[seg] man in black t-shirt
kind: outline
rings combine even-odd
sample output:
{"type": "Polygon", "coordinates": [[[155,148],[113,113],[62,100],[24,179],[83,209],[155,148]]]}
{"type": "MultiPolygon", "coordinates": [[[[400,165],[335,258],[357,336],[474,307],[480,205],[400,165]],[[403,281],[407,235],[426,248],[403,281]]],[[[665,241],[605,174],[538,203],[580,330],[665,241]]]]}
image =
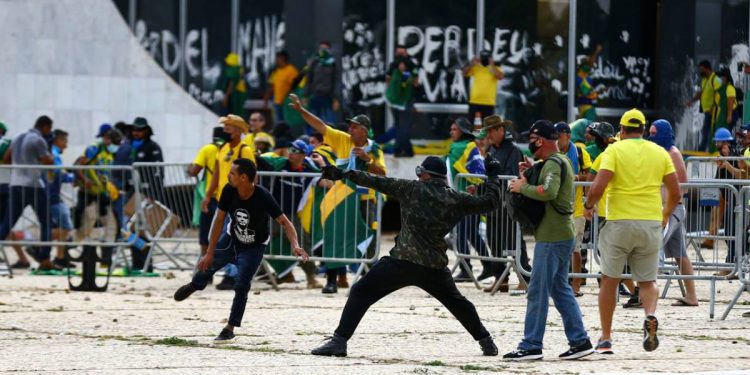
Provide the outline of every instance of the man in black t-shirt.
{"type": "Polygon", "coordinates": [[[234,285],[235,295],[227,325],[214,340],[220,343],[228,342],[235,337],[233,331],[234,327],[239,327],[244,313],[251,281],[262,261],[269,239],[271,218],[277,221],[284,230],[295,255],[302,258],[303,263],[307,261],[308,255],[299,245],[297,233],[293,225],[282,212],[278,204],[264,187],[255,185],[256,168],[254,163],[247,159],[238,159],[233,162],[228,177],[229,183],[224,187],[212,225],[208,247],[197,266],[198,270],[191,282],[179,288],[174,295],[176,301],[184,300],[197,290],[203,290],[214,273],[229,263],[234,263],[239,270],[234,285]],[[228,212],[229,224],[222,234],[223,224],[228,212]]]}

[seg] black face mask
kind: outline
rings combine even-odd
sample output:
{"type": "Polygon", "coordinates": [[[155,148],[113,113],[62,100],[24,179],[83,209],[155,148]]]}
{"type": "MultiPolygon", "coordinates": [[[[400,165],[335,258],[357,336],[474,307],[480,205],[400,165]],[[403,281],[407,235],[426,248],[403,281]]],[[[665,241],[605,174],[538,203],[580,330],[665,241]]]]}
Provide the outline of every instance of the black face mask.
{"type": "Polygon", "coordinates": [[[528,146],[529,151],[533,154],[537,154],[536,153],[541,147],[536,144],[536,140],[535,142],[530,142],[528,146]]]}

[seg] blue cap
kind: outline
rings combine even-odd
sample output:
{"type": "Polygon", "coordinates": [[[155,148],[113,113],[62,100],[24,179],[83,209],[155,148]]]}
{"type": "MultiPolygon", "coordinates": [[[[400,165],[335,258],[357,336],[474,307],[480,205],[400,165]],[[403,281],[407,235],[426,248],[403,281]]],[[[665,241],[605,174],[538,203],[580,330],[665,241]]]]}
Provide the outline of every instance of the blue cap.
{"type": "Polygon", "coordinates": [[[713,140],[717,142],[724,141],[734,141],[734,138],[729,130],[725,128],[720,128],[716,130],[713,140]]]}
{"type": "Polygon", "coordinates": [[[303,152],[304,154],[309,156],[311,152],[311,148],[308,144],[301,140],[296,140],[291,143],[290,147],[294,148],[303,152]]]}
{"type": "Polygon", "coordinates": [[[100,124],[99,131],[96,137],[99,138],[106,134],[108,132],[112,129],[112,126],[111,125],[107,123],[100,124]]]}

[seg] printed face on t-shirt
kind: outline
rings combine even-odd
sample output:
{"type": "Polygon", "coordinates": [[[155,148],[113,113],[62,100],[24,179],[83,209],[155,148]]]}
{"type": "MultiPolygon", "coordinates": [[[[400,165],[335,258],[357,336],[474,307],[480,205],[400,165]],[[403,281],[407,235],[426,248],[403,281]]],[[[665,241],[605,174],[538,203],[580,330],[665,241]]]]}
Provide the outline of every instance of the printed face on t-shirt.
{"type": "Polygon", "coordinates": [[[239,208],[234,211],[234,218],[237,224],[234,229],[236,238],[241,242],[246,243],[255,243],[255,231],[249,228],[250,216],[249,212],[246,209],[239,208]]]}

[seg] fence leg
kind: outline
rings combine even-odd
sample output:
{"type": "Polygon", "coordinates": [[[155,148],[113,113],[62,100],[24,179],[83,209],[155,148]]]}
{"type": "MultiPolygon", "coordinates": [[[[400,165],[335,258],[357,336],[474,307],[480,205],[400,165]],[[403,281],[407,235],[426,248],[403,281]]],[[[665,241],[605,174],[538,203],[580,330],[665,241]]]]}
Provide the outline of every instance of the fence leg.
{"type": "Polygon", "coordinates": [[[671,279],[667,279],[663,289],[662,292],[660,299],[666,299],[667,294],[669,289],[671,285],[671,279]]]}
{"type": "Polygon", "coordinates": [[[509,276],[511,267],[515,268],[511,261],[509,262],[503,272],[501,276],[497,279],[495,281],[492,287],[492,289],[490,295],[493,296],[496,294],[499,289],[502,282],[505,278],[509,276]]]}
{"type": "Polygon", "coordinates": [[[727,317],[729,313],[734,307],[743,293],[746,291],[750,294],[750,285],[740,283],[740,287],[732,300],[728,306],[720,319],[724,321],[727,317]]]}
{"type": "MultiPolygon", "coordinates": [[[[262,266],[266,273],[269,277],[269,280],[274,290],[277,291],[279,290],[278,284],[276,280],[275,274],[273,273],[271,268],[268,262],[264,259],[262,262],[262,266]]],[[[256,273],[257,275],[257,270],[256,273]]]]}
{"type": "Polygon", "coordinates": [[[5,264],[5,265],[9,278],[13,278],[13,272],[10,264],[8,258],[6,251],[4,246],[0,246],[0,255],[2,256],[2,260],[5,264]]]}
{"type": "Polygon", "coordinates": [[[716,296],[716,281],[713,277],[710,281],[710,296],[709,315],[710,319],[714,319],[715,304],[716,296]]]}

